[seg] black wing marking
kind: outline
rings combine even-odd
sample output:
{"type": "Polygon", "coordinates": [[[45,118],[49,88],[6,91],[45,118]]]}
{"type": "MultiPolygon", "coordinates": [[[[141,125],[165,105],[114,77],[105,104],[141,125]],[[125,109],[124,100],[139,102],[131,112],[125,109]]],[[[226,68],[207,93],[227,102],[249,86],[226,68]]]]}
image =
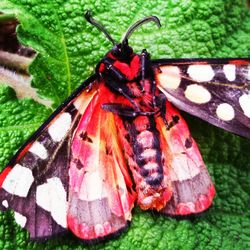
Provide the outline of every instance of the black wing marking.
{"type": "Polygon", "coordinates": [[[151,61],[154,69],[157,86],[175,106],[210,123],[229,131],[250,139],[250,58],[244,59],[182,59],[170,60],[166,59],[151,61]]]}
{"type": "MultiPolygon", "coordinates": [[[[94,83],[96,78],[92,76],[71,95],[48,119],[31,137],[21,148],[11,160],[7,167],[0,174],[0,210],[13,209],[16,221],[30,232],[31,239],[46,238],[64,232],[67,228],[66,216],[67,208],[68,182],[68,173],[70,153],[70,144],[72,136],[81,116],[81,110],[82,106],[85,101],[81,95],[87,86],[94,83]]],[[[97,89],[93,89],[87,95],[91,98],[97,89]]]]}

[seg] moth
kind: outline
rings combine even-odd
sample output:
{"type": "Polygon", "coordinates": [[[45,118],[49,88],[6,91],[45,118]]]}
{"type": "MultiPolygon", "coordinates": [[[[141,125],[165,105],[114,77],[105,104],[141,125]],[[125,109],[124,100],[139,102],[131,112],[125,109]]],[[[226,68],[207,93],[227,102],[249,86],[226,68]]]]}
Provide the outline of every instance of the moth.
{"type": "Polygon", "coordinates": [[[184,216],[203,212],[211,206],[215,193],[215,189],[201,156],[196,143],[192,137],[186,124],[176,107],[231,132],[250,139],[250,59],[169,59],[151,60],[148,52],[144,48],[140,54],[136,54],[127,42],[135,29],[148,22],[153,22],[160,27],[160,20],[154,16],[146,17],[130,27],[120,43],[115,42],[106,29],[87,12],[85,16],[88,21],[102,31],[114,46],[96,66],[95,74],[85,81],[50,117],[21,148],[0,175],[0,209],[4,211],[10,209],[14,210],[14,216],[17,223],[30,232],[30,239],[45,239],[69,230],[78,237],[87,241],[102,239],[122,231],[132,219],[131,212],[136,201],[143,210],[154,209],[164,214],[174,216],[184,216]]]}

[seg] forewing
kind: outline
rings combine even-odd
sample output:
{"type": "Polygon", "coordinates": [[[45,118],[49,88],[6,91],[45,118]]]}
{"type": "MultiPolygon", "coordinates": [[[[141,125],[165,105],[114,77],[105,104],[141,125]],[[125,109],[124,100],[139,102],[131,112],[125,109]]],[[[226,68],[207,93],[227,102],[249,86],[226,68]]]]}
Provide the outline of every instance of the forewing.
{"type": "Polygon", "coordinates": [[[161,114],[164,116],[169,126],[166,126],[161,117],[156,118],[162,144],[162,150],[165,160],[164,166],[169,168],[169,173],[172,184],[172,197],[165,207],[160,211],[163,213],[173,215],[187,215],[201,212],[207,209],[212,203],[213,198],[215,194],[215,190],[209,174],[203,161],[196,143],[190,133],[186,123],[175,108],[167,100],[165,108],[165,112],[161,114]]]}
{"type": "MultiPolygon", "coordinates": [[[[75,128],[79,122],[80,114],[79,109],[83,109],[93,97],[95,89],[90,92],[84,92],[85,85],[82,85],[73,95],[66,100],[24,145],[17,153],[0,175],[0,209],[5,210],[10,209],[14,210],[15,218],[16,222],[29,231],[31,239],[44,238],[66,231],[67,226],[66,214],[67,210],[68,175],[71,139],[75,128]]],[[[90,78],[86,83],[86,85],[93,83],[96,79],[90,78]]]]}
{"type": "Polygon", "coordinates": [[[189,59],[165,60],[153,61],[156,83],[159,89],[166,95],[167,99],[177,107],[210,123],[229,131],[250,139],[250,59],[189,59]]]}
{"type": "Polygon", "coordinates": [[[128,173],[127,168],[122,149],[117,136],[117,130],[114,119],[114,114],[101,108],[101,104],[108,102],[108,98],[113,94],[109,91],[103,89],[97,93],[83,114],[73,139],[71,149],[71,156],[69,176],[69,207],[67,219],[69,228],[80,238],[87,240],[94,240],[108,236],[118,232],[127,227],[127,222],[131,220],[131,212],[135,198],[135,194],[132,189],[132,182],[128,173]]]}

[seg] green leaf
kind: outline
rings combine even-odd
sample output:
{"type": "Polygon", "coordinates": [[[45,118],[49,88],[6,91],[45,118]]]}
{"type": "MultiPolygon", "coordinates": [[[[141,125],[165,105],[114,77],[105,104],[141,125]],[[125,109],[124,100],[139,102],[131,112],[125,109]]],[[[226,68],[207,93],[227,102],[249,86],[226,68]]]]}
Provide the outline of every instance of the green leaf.
{"type": "MultiPolygon", "coordinates": [[[[150,52],[153,58],[200,57],[250,57],[250,14],[246,1],[240,0],[195,0],[121,1],[100,0],[95,1],[73,0],[0,0],[0,11],[9,14],[15,14],[20,23],[17,32],[20,41],[40,52],[29,68],[29,73],[33,76],[32,86],[37,89],[40,96],[54,102],[53,107],[57,107],[81,82],[93,73],[96,64],[112,46],[100,32],[85,21],[82,15],[89,9],[93,10],[96,19],[101,21],[116,40],[120,40],[127,28],[137,20],[147,15],[157,15],[161,21],[163,27],[159,30],[153,24],[149,24],[136,31],[130,39],[130,43],[138,53],[145,47],[150,52]]],[[[130,228],[119,237],[109,241],[88,247],[71,234],[42,243],[30,242],[27,233],[16,225],[10,213],[0,213],[0,249],[83,249],[87,248],[100,249],[233,249],[250,249],[250,174],[249,141],[237,137],[190,116],[185,115],[194,136],[198,142],[207,165],[216,185],[217,193],[213,207],[202,215],[189,219],[178,220],[150,212],[144,212],[136,207],[130,228]]],[[[29,99],[18,100],[12,90],[4,85],[0,85],[0,167],[3,168],[11,156],[28,137],[50,114],[51,110],[29,99]]]]}

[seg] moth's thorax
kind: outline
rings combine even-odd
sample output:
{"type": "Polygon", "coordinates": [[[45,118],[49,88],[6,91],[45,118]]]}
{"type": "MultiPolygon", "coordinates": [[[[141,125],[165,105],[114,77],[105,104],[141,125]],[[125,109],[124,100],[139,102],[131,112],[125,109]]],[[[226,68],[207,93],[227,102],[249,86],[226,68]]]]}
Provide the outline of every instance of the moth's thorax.
{"type": "Polygon", "coordinates": [[[153,74],[151,70],[145,71],[145,64],[143,67],[143,54],[138,54],[134,53],[132,48],[127,45],[125,47],[121,47],[121,45],[116,45],[113,49],[109,51],[106,55],[101,61],[97,67],[97,73],[100,77],[102,81],[111,91],[116,93],[118,96],[123,97],[125,96],[126,101],[122,100],[123,105],[125,102],[132,107],[130,108],[135,108],[135,104],[131,105],[131,100],[138,105],[137,106],[141,111],[150,112],[154,111],[153,100],[154,96],[152,84],[153,85],[152,77],[153,79],[153,74]],[[131,99],[128,102],[128,96],[131,99]]]}

